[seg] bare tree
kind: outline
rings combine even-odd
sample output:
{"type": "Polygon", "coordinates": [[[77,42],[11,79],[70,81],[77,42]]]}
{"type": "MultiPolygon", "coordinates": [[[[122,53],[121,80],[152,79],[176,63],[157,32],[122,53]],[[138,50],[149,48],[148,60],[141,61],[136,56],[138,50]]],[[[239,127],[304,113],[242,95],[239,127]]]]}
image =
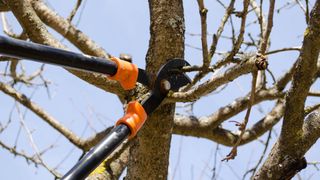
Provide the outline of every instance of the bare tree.
{"type": "MultiPolygon", "coordinates": [[[[226,10],[220,21],[207,22],[207,14],[210,10],[203,0],[197,0],[199,13],[201,21],[201,34],[196,34],[185,31],[185,18],[182,0],[149,0],[150,22],[150,38],[146,61],[146,70],[151,74],[155,74],[161,66],[170,58],[184,58],[185,47],[197,48],[185,42],[185,35],[200,37],[201,42],[202,64],[184,67],[184,72],[195,72],[192,82],[175,93],[170,93],[163,104],[150,116],[136,138],[124,143],[91,174],[89,179],[118,179],[126,167],[127,169],[126,179],[167,179],[171,138],[173,134],[203,138],[231,148],[230,153],[220,160],[227,161],[236,158],[239,153],[238,147],[256,140],[267,133],[268,137],[263,153],[256,166],[247,172],[252,174],[251,179],[290,179],[309,165],[317,167],[317,162],[307,162],[304,156],[312,147],[320,136],[320,104],[306,105],[307,97],[320,97],[320,91],[313,91],[309,88],[316,83],[320,73],[319,51],[320,47],[320,1],[309,2],[300,0],[287,2],[284,7],[277,7],[275,0],[264,1],[244,0],[237,5],[235,0],[231,0],[226,4],[216,1],[226,10]],[[304,32],[303,41],[300,47],[285,47],[269,51],[271,40],[270,35],[273,29],[274,14],[289,6],[299,6],[303,13],[307,26],[304,32]],[[237,98],[226,106],[222,106],[210,115],[200,117],[191,113],[181,114],[175,113],[176,102],[188,103],[191,108],[201,98],[213,93],[220,93],[227,84],[246,75],[251,75],[251,88],[247,95],[237,98]],[[268,68],[268,55],[283,53],[297,51],[299,56],[290,69],[278,77],[274,77],[272,70],[268,68]],[[252,107],[268,101],[274,101],[275,105],[265,116],[248,127],[252,107]],[[272,129],[282,119],[282,126],[278,138],[269,154],[267,152],[272,129]],[[242,112],[246,112],[243,121],[233,121],[238,128],[236,132],[223,127],[222,123],[237,117],[242,112]],[[223,39],[227,39],[231,48],[225,52],[218,51],[218,45],[223,39]],[[208,23],[220,24],[213,34],[208,33],[208,23]],[[249,26],[255,26],[259,31],[259,36],[252,36],[249,26]],[[250,16],[253,22],[248,21],[250,16]],[[227,27],[231,32],[226,32],[227,27]]],[[[75,7],[67,18],[61,16],[47,5],[43,0],[1,0],[0,5],[4,33],[8,36],[64,49],[68,49],[47,28],[52,29],[85,54],[107,58],[112,56],[108,53],[74,25],[73,20],[82,2],[78,0],[75,7]],[[13,33],[6,19],[6,12],[12,12],[23,30],[20,34],[13,33]]],[[[0,146],[14,155],[23,157],[29,162],[44,167],[57,178],[61,177],[61,173],[44,162],[41,156],[51,147],[40,151],[33,139],[31,130],[25,125],[24,114],[19,107],[24,106],[47,123],[77,148],[87,151],[96,144],[110,131],[111,127],[96,133],[86,140],[66,127],[39,105],[17,88],[17,84],[47,88],[49,82],[43,75],[43,67],[31,74],[18,70],[20,60],[1,56],[0,62],[8,64],[1,73],[0,90],[16,102],[14,107],[18,115],[21,126],[28,134],[28,139],[35,153],[31,155],[5,143],[0,138],[0,146]],[[41,79],[40,83],[35,83],[35,79],[41,79]]],[[[138,85],[135,90],[125,92],[117,82],[96,74],[67,69],[72,74],[107,93],[115,93],[124,105],[131,99],[140,99],[147,90],[138,85]]],[[[0,135],[10,125],[11,117],[8,122],[0,122],[0,135]]]]}

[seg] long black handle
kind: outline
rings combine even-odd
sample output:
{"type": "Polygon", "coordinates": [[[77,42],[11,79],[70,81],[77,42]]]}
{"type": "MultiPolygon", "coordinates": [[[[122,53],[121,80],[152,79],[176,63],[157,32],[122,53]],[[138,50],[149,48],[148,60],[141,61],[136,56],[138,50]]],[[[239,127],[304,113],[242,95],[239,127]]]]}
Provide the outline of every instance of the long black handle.
{"type": "Polygon", "coordinates": [[[130,133],[130,129],[125,125],[124,124],[120,124],[114,128],[113,129],[102,141],[87,153],[73,168],[63,176],[61,180],[82,180],[86,178],[90,173],[102,163],[105,158],[109,155],[127,138],[130,133]]]}
{"type": "Polygon", "coordinates": [[[0,53],[6,56],[24,59],[28,59],[44,63],[47,63],[62,66],[69,68],[99,73],[106,74],[111,76],[116,74],[117,70],[117,64],[112,61],[101,58],[94,57],[72,52],[43,45],[24,41],[6,37],[0,35],[0,53]]]}

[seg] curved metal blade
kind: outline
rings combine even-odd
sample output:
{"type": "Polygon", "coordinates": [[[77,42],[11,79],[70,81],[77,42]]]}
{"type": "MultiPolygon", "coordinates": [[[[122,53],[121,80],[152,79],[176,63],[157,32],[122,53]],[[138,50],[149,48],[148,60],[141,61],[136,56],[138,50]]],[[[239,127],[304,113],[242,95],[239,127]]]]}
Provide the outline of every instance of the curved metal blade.
{"type": "Polygon", "coordinates": [[[168,94],[169,90],[165,91],[161,91],[161,81],[163,80],[167,80],[170,84],[170,90],[174,91],[178,91],[181,87],[186,85],[191,82],[190,78],[183,72],[181,71],[182,67],[187,66],[190,64],[186,61],[182,59],[170,59],[166,64],[162,66],[158,72],[154,87],[152,90],[151,94],[142,104],[145,110],[148,115],[150,114],[158,107],[168,94]]]}

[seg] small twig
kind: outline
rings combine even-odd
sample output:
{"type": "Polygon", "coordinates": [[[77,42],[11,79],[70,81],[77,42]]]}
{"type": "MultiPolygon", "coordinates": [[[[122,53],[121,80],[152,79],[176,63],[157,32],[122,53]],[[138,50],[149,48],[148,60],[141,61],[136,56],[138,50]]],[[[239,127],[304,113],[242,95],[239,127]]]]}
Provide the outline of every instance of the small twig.
{"type": "Polygon", "coordinates": [[[210,60],[208,56],[208,52],[207,37],[207,15],[208,9],[205,8],[203,0],[197,0],[199,8],[199,12],[201,19],[201,39],[202,47],[203,65],[204,67],[208,67],[210,63],[210,60]]]}
{"type": "Polygon", "coordinates": [[[262,41],[260,46],[259,53],[263,54],[264,55],[267,49],[268,44],[269,40],[269,38],[273,25],[273,17],[275,4],[275,0],[270,0],[270,5],[269,9],[267,26],[264,32],[262,37],[262,41]]]}
{"type": "Polygon", "coordinates": [[[307,162],[308,165],[312,165],[317,169],[315,170],[320,171],[320,168],[317,166],[320,165],[320,162],[313,161],[315,162],[307,162]]]}
{"type": "MultiPolygon", "coordinates": [[[[27,162],[29,164],[31,162],[37,166],[40,165],[44,166],[43,165],[39,159],[34,156],[30,156],[24,153],[25,152],[20,152],[15,148],[9,146],[0,141],[0,146],[4,149],[8,151],[15,156],[19,156],[24,158],[27,162]]],[[[56,178],[61,178],[61,175],[55,171],[53,170],[49,172],[51,172],[56,178]]]]}
{"type": "Polygon", "coordinates": [[[6,129],[7,129],[9,125],[12,121],[13,112],[15,107],[13,106],[10,111],[9,116],[7,121],[3,124],[0,122],[0,134],[6,129]]]}
{"type": "Polygon", "coordinates": [[[25,152],[20,152],[18,151],[14,148],[7,145],[0,141],[0,146],[4,149],[8,151],[15,156],[19,156],[25,158],[27,162],[28,163],[32,162],[33,163],[36,165],[40,165],[40,163],[38,159],[33,156],[30,156],[24,153],[25,152]]]}
{"type": "Polygon", "coordinates": [[[207,18],[207,14],[208,10],[205,8],[203,0],[197,0],[199,8],[199,11],[201,19],[201,31],[202,55],[203,61],[202,70],[197,73],[190,84],[186,86],[183,90],[185,91],[189,89],[204,77],[208,72],[208,68],[210,64],[211,59],[209,59],[208,47],[207,42],[207,24],[206,20],[207,18]]]}
{"type": "Polygon", "coordinates": [[[309,106],[305,107],[304,112],[305,112],[304,115],[306,116],[320,107],[320,104],[315,104],[317,105],[309,106]]]}
{"type": "Polygon", "coordinates": [[[16,109],[19,115],[19,117],[20,123],[23,128],[27,134],[27,135],[29,142],[35,153],[35,157],[38,161],[39,159],[39,164],[40,164],[52,174],[56,177],[61,177],[61,175],[52,169],[44,162],[42,158],[39,150],[35,143],[33,138],[32,133],[25,123],[24,118],[20,110],[19,105],[16,101],[16,109]]]}
{"type": "Polygon", "coordinates": [[[20,33],[22,34],[16,34],[13,32],[11,27],[8,22],[4,12],[1,12],[1,19],[3,28],[3,32],[10,37],[17,39],[19,39],[26,40],[27,38],[27,34],[24,30],[20,33]]]}
{"type": "Polygon", "coordinates": [[[259,15],[260,23],[261,37],[263,36],[264,29],[265,25],[265,21],[263,15],[263,6],[262,8],[263,4],[263,0],[260,0],[259,10],[260,9],[259,15]]]}
{"type": "Polygon", "coordinates": [[[256,87],[257,77],[257,71],[256,71],[251,74],[253,74],[252,77],[251,91],[250,100],[248,104],[248,108],[243,122],[242,123],[238,123],[235,125],[239,126],[240,134],[236,142],[230,152],[222,161],[227,161],[233,159],[237,156],[237,147],[240,145],[241,141],[241,140],[245,132],[247,124],[248,123],[251,110],[252,106],[254,103],[254,99],[256,87]]]}
{"type": "Polygon", "coordinates": [[[18,63],[18,60],[14,59],[12,59],[10,65],[10,74],[14,81],[15,84],[16,82],[17,78],[18,79],[16,71],[18,63]]]}
{"type": "Polygon", "coordinates": [[[184,91],[189,89],[204,77],[207,73],[211,71],[209,67],[212,58],[215,53],[218,41],[224,29],[224,27],[226,23],[233,11],[233,8],[235,0],[232,0],[226,10],[224,17],[223,17],[220,25],[216,33],[212,35],[212,43],[210,47],[210,52],[208,51],[207,38],[207,27],[206,18],[207,10],[204,6],[203,0],[198,0],[199,10],[200,10],[201,22],[201,33],[202,49],[203,61],[203,65],[200,72],[196,74],[194,78],[190,84],[184,88],[184,91]]]}
{"type": "Polygon", "coordinates": [[[259,166],[262,162],[264,157],[265,157],[267,150],[269,146],[270,138],[271,140],[272,129],[271,129],[268,134],[267,140],[265,144],[265,147],[262,153],[262,154],[259,159],[258,162],[255,167],[251,169],[252,175],[250,179],[253,179],[254,176],[256,171],[257,171],[257,170],[259,166]]]}
{"type": "Polygon", "coordinates": [[[234,9],[234,6],[235,0],[231,0],[229,5],[226,9],[225,13],[221,21],[221,23],[217,31],[212,37],[212,43],[210,47],[209,58],[209,59],[213,59],[212,58],[215,53],[218,41],[221,36],[222,33],[224,29],[226,23],[232,13],[234,9]]]}
{"type": "Polygon", "coordinates": [[[180,162],[182,151],[183,136],[181,136],[179,142],[178,156],[177,161],[174,168],[172,175],[172,178],[170,179],[174,180],[175,179],[175,175],[178,169],[179,166],[180,168],[180,162]]]}
{"type": "Polygon", "coordinates": [[[260,33],[261,38],[262,36],[264,31],[265,23],[265,17],[263,16],[262,7],[263,1],[260,1],[259,7],[256,1],[254,0],[250,0],[250,4],[254,11],[257,17],[259,23],[260,33]]]}
{"type": "MultiPolygon", "coordinates": [[[[282,6],[277,9],[276,8],[277,13],[281,13],[279,12],[285,8],[287,8],[287,7],[291,5],[292,6],[296,5],[293,3],[293,1],[289,2],[287,2],[282,6]]],[[[289,7],[289,8],[290,8],[291,7],[289,7]]]]}
{"type": "Polygon", "coordinates": [[[216,1],[225,9],[227,8],[225,4],[219,0],[216,1]]]}
{"type": "Polygon", "coordinates": [[[306,18],[306,23],[309,24],[310,17],[309,14],[310,13],[309,10],[309,0],[305,0],[306,4],[306,10],[305,14],[306,18]]]}
{"type": "Polygon", "coordinates": [[[306,14],[306,8],[304,8],[303,4],[299,1],[301,0],[295,0],[296,2],[299,6],[302,11],[306,14]]]}
{"type": "Polygon", "coordinates": [[[231,42],[232,40],[232,45],[235,46],[236,42],[235,34],[235,30],[232,16],[230,16],[230,21],[231,31],[232,37],[231,42]]]}
{"type": "Polygon", "coordinates": [[[217,172],[216,174],[217,168],[217,157],[219,149],[219,143],[217,143],[214,155],[214,160],[213,167],[212,171],[213,171],[212,175],[211,180],[213,180],[217,179],[217,172]]]}
{"type": "Polygon", "coordinates": [[[58,169],[70,156],[74,153],[74,150],[77,149],[73,146],[69,152],[55,165],[54,169],[58,169]]]}
{"type": "Polygon", "coordinates": [[[58,121],[50,115],[43,109],[39,106],[33,102],[27,97],[23,94],[20,93],[10,86],[0,82],[0,90],[4,93],[15,99],[17,101],[32,111],[43,120],[55,129],[62,134],[71,142],[76,146],[80,148],[83,148],[83,140],[70,130],[68,129],[64,126],[58,121]]]}
{"type": "Polygon", "coordinates": [[[270,69],[268,68],[266,69],[267,71],[270,75],[273,81],[273,85],[274,84],[276,83],[276,79],[274,75],[270,69]]]}
{"type": "Polygon", "coordinates": [[[290,51],[300,51],[301,49],[301,47],[291,47],[287,48],[283,48],[270,51],[269,51],[264,54],[268,55],[277,53],[281,52],[290,51]]]}
{"type": "Polygon", "coordinates": [[[241,20],[240,31],[238,37],[233,46],[233,48],[231,52],[228,56],[227,59],[231,59],[236,55],[239,50],[244,38],[244,35],[246,23],[246,19],[248,12],[249,0],[244,0],[243,3],[243,11],[238,14],[242,19],[241,20]]]}
{"type": "MultiPolygon", "coordinates": [[[[195,65],[193,66],[186,66],[182,68],[182,71],[185,72],[202,71],[202,67],[200,66],[195,65]]],[[[211,70],[211,68],[209,67],[210,72],[211,70]]]]}
{"type": "Polygon", "coordinates": [[[80,6],[81,6],[82,0],[77,0],[76,6],[74,8],[67,19],[70,23],[71,23],[71,22],[73,19],[80,6]]]}
{"type": "Polygon", "coordinates": [[[310,92],[309,91],[308,96],[320,97],[320,92],[310,92]]]}

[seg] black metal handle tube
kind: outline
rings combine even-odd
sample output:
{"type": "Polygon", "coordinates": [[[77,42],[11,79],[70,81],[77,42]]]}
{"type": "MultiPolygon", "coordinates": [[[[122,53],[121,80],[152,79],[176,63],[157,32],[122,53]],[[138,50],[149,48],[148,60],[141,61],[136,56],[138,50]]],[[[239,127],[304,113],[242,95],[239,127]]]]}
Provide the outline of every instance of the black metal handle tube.
{"type": "Polygon", "coordinates": [[[55,48],[39,44],[24,41],[6,37],[0,35],[0,53],[6,56],[24,59],[34,60],[35,61],[57,65],[62,66],[69,68],[76,69],[105,74],[112,76],[117,72],[117,64],[112,61],[101,58],[89,56],[60,49],[55,48]]]}
{"type": "Polygon", "coordinates": [[[86,178],[94,169],[98,167],[99,164],[103,162],[103,161],[108,155],[114,151],[116,147],[117,147],[127,138],[130,133],[130,129],[125,125],[124,124],[120,124],[114,128],[113,129],[103,140],[86,154],[73,168],[62,177],[62,180],[82,180],[86,178]]]}

